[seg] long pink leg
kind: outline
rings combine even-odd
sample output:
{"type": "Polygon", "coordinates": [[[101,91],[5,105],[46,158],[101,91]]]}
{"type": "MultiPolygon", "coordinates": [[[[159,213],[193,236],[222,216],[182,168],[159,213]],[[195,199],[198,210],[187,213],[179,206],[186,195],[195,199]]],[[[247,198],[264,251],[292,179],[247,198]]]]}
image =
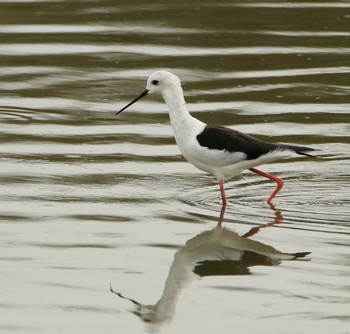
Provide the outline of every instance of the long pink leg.
{"type": "Polygon", "coordinates": [[[222,201],[223,206],[226,206],[227,205],[227,201],[224,189],[223,181],[221,180],[219,180],[219,184],[221,193],[222,201]]]}
{"type": "Polygon", "coordinates": [[[276,188],[275,189],[267,200],[267,201],[269,204],[272,200],[281,189],[282,189],[284,182],[283,180],[272,175],[261,171],[254,168],[250,168],[249,170],[260,175],[276,182],[277,184],[276,188]]]}
{"type": "Polygon", "coordinates": [[[222,201],[222,206],[219,220],[217,226],[221,227],[222,225],[223,220],[225,211],[226,210],[227,202],[227,201],[224,189],[223,181],[221,180],[219,180],[219,184],[221,193],[222,201]]]}

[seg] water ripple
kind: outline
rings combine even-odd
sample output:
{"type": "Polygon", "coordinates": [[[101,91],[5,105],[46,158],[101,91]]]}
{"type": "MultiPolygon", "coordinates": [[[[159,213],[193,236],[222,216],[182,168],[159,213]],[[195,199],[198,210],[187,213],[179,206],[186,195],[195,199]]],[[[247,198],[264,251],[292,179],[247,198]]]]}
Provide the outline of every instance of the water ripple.
{"type": "Polygon", "coordinates": [[[349,126],[349,3],[345,1],[312,2],[260,1],[153,2],[89,1],[0,0],[1,23],[0,108],[0,205],[0,252],[2,287],[2,329],[42,333],[71,331],[82,326],[84,312],[93,316],[84,318],[84,332],[146,332],[128,312],[129,303],[108,295],[109,283],[130,297],[153,301],[159,293],[176,249],[202,231],[216,226],[221,210],[220,192],[216,179],[197,170],[183,159],[174,141],[166,106],[160,99],[148,97],[116,118],[114,113],[144,89],[148,75],[159,68],[169,69],[182,79],[189,110],[206,123],[225,125],[270,141],[310,145],[317,149],[317,159],[297,158],[265,165],[260,168],[285,180],[285,185],[274,201],[275,209],[265,202],[275,184],[246,170],[224,186],[229,200],[223,224],[241,235],[251,234],[251,238],[288,252],[311,251],[311,261],[290,261],[276,268],[253,266],[252,275],[243,277],[212,276],[192,283],[178,307],[174,325],[166,328],[167,333],[183,333],[194,324],[209,332],[216,332],[218,322],[223,333],[232,332],[232,318],[240,332],[296,333],[319,326],[325,332],[347,332],[348,271],[349,263],[348,248],[350,231],[349,126]],[[18,326],[18,319],[25,319],[25,325],[18,326]],[[212,300],[221,300],[213,308],[212,300]]]}
{"type": "Polygon", "coordinates": [[[44,43],[28,44],[24,43],[8,44],[4,43],[0,45],[0,55],[5,56],[23,55],[27,56],[40,55],[99,54],[110,53],[118,53],[127,56],[131,54],[138,54],[150,56],[164,56],[171,57],[198,56],[202,57],[207,56],[240,55],[255,55],[308,54],[325,54],[350,55],[350,48],[346,47],[313,47],[291,46],[286,47],[278,46],[235,47],[217,48],[185,47],[182,46],[174,47],[170,45],[166,46],[153,45],[145,44],[141,49],[136,45],[114,45],[77,44],[55,43],[44,43]]]}
{"type": "Polygon", "coordinates": [[[95,33],[140,34],[140,33],[147,34],[194,34],[198,33],[202,34],[206,31],[202,29],[167,27],[140,25],[95,25],[91,24],[87,25],[77,24],[69,24],[65,25],[53,24],[18,24],[14,25],[0,25],[0,33],[13,34],[51,34],[74,33],[95,33]]]}

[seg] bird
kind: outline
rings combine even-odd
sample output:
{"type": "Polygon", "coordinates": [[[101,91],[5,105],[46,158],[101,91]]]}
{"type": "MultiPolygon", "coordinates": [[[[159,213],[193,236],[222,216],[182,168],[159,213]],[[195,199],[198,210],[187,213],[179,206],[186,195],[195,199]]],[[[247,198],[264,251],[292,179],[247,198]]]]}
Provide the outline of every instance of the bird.
{"type": "Polygon", "coordinates": [[[276,187],[267,200],[269,204],[283,187],[284,180],[275,176],[262,171],[256,167],[263,164],[290,157],[294,154],[313,157],[309,152],[315,149],[310,147],[266,142],[231,128],[207,124],[192,116],[187,109],[181,82],[177,76],[165,70],[158,70],[149,76],[145,90],[124,107],[118,111],[117,115],[145,96],[156,93],[162,96],[168,108],[171,125],[173,129],[175,140],[184,158],[199,169],[214,176],[219,184],[222,201],[221,217],[226,209],[227,199],[224,187],[224,183],[243,171],[247,169],[259,175],[276,182],[276,187]]]}

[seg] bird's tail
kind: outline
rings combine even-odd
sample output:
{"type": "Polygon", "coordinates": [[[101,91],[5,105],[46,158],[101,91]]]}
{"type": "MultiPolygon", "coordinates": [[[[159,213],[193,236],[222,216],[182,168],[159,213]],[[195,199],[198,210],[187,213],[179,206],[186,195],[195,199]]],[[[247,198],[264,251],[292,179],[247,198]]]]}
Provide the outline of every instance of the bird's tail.
{"type": "Polygon", "coordinates": [[[312,253],[310,252],[297,252],[299,253],[295,253],[289,254],[295,257],[294,258],[294,259],[298,259],[303,258],[308,255],[312,253]]]}
{"type": "Polygon", "coordinates": [[[309,147],[302,146],[286,145],[282,144],[279,146],[283,149],[291,150],[300,155],[302,155],[310,157],[316,157],[313,155],[305,152],[315,151],[314,150],[316,149],[309,147]]]}

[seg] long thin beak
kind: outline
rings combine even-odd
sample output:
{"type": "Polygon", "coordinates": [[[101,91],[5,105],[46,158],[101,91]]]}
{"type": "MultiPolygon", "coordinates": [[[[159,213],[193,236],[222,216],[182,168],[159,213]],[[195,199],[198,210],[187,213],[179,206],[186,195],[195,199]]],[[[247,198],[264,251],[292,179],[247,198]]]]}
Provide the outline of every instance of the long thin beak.
{"type": "Polygon", "coordinates": [[[126,109],[140,99],[147,95],[149,91],[147,88],[145,91],[144,91],[138,96],[123,108],[115,114],[117,115],[126,109]]]}

